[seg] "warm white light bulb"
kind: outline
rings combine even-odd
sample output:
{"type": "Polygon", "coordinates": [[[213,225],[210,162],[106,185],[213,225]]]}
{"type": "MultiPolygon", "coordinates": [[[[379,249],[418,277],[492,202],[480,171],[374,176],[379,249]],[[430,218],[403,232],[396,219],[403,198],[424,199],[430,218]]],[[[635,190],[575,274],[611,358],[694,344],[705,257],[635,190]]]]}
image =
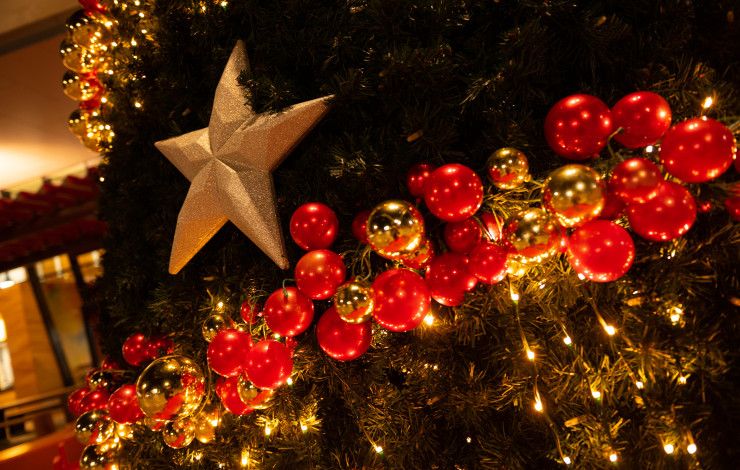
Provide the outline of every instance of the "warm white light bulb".
{"type": "Polygon", "coordinates": [[[563,342],[566,344],[564,345],[570,345],[572,344],[572,340],[570,336],[566,336],[563,338],[563,342]]]}
{"type": "Polygon", "coordinates": [[[527,357],[530,361],[533,361],[535,358],[535,354],[533,350],[527,349],[526,353],[527,357]]]}
{"type": "Polygon", "coordinates": [[[616,334],[616,328],[611,325],[606,324],[604,327],[605,332],[610,336],[612,336],[616,334]]]}
{"type": "Polygon", "coordinates": [[[573,462],[572,461],[569,456],[564,456],[563,459],[564,464],[569,465],[573,462]]]}
{"type": "Polygon", "coordinates": [[[375,445],[374,448],[375,452],[379,454],[383,452],[383,450],[382,446],[378,445],[375,445]]]}
{"type": "Polygon", "coordinates": [[[434,323],[435,318],[434,318],[433,314],[429,313],[424,317],[424,323],[428,326],[432,326],[434,323]]]}
{"type": "Polygon", "coordinates": [[[710,108],[713,104],[714,101],[712,96],[707,96],[704,100],[702,104],[702,108],[705,109],[706,109],[710,108]]]}
{"type": "Polygon", "coordinates": [[[664,450],[666,453],[667,454],[671,454],[674,452],[675,448],[673,444],[669,443],[668,443],[664,445],[664,450]]]}
{"type": "Polygon", "coordinates": [[[538,399],[536,399],[534,403],[534,409],[538,412],[542,412],[543,410],[543,406],[542,402],[538,399]]]}
{"type": "Polygon", "coordinates": [[[602,395],[600,391],[596,390],[592,390],[591,393],[594,399],[600,399],[602,395]]]}
{"type": "Polygon", "coordinates": [[[697,447],[695,443],[689,443],[687,447],[687,451],[689,454],[693,454],[697,452],[697,447]]]}
{"type": "Polygon", "coordinates": [[[644,388],[644,384],[643,382],[638,380],[635,384],[638,389],[642,389],[644,388]]]}
{"type": "Polygon", "coordinates": [[[616,453],[612,452],[609,456],[609,460],[614,463],[615,461],[616,463],[618,459],[618,455],[616,453]]]}

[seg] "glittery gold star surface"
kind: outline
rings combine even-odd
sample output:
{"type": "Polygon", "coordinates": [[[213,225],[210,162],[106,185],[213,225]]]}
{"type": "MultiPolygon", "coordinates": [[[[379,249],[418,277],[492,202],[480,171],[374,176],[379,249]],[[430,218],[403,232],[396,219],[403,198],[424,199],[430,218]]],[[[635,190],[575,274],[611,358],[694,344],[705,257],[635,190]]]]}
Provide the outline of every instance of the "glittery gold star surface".
{"type": "Polygon", "coordinates": [[[227,221],[231,221],[268,256],[281,268],[287,269],[289,265],[280,223],[277,213],[272,173],[290,152],[327,113],[329,96],[297,104],[277,114],[255,114],[251,107],[244,104],[244,94],[237,81],[240,72],[249,68],[244,45],[240,40],[233,50],[217,87],[209,127],[154,143],[165,156],[192,183],[178,217],[169,266],[170,273],[175,274],[209,241],[227,221]]]}

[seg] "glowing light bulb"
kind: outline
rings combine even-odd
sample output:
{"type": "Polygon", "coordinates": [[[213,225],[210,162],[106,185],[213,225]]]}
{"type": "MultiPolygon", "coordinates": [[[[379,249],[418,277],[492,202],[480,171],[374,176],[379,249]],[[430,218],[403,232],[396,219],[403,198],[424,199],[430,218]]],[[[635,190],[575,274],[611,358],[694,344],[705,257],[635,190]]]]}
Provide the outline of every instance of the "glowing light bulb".
{"type": "Polygon", "coordinates": [[[614,336],[616,333],[616,329],[614,326],[606,324],[604,327],[605,332],[610,336],[614,336]]]}
{"type": "Polygon", "coordinates": [[[380,454],[384,451],[383,450],[382,446],[378,445],[375,445],[374,448],[375,452],[379,454],[380,454]]]}
{"type": "Polygon", "coordinates": [[[472,438],[468,436],[466,439],[466,441],[467,443],[471,443],[472,442],[472,438]]]}
{"type": "Polygon", "coordinates": [[[686,376],[681,375],[678,379],[678,383],[682,385],[686,384],[687,383],[687,379],[686,376]]]}
{"type": "Polygon", "coordinates": [[[638,380],[635,384],[638,389],[642,389],[644,388],[644,384],[643,382],[638,380]]]}
{"type": "Polygon", "coordinates": [[[612,452],[609,456],[609,460],[613,463],[617,462],[618,458],[618,454],[614,452],[612,452]]]}
{"type": "Polygon", "coordinates": [[[301,423],[300,426],[301,431],[305,433],[308,429],[308,427],[305,423],[301,423]]]}
{"type": "Polygon", "coordinates": [[[287,381],[286,379],[286,384],[290,386],[290,385],[294,385],[292,384],[294,383],[292,378],[290,377],[288,377],[287,381]]]}
{"type": "Polygon", "coordinates": [[[584,275],[580,273],[577,274],[578,279],[582,281],[586,279],[585,275],[584,275]]]}
{"type": "Polygon", "coordinates": [[[652,153],[654,150],[655,149],[653,145],[648,145],[647,147],[646,145],[645,152],[648,153],[652,153]]]}
{"type": "Polygon", "coordinates": [[[697,452],[697,447],[695,443],[689,443],[687,447],[687,451],[689,454],[693,454],[697,452]]]}
{"type": "Polygon", "coordinates": [[[433,314],[429,313],[424,317],[424,323],[428,326],[432,326],[434,323],[435,318],[434,318],[433,314]]]}
{"type": "Polygon", "coordinates": [[[600,399],[602,396],[601,392],[597,390],[591,390],[591,393],[594,399],[600,399]]]}
{"type": "Polygon", "coordinates": [[[667,454],[673,454],[673,453],[675,449],[674,445],[670,443],[668,443],[664,445],[664,450],[666,453],[667,454]]]}
{"type": "Polygon", "coordinates": [[[224,302],[222,301],[218,301],[216,305],[216,309],[219,311],[222,311],[224,308],[224,302]]]}
{"type": "Polygon", "coordinates": [[[534,361],[535,357],[535,353],[531,349],[527,348],[526,353],[527,358],[531,361],[534,361]]]}
{"type": "Polygon", "coordinates": [[[264,432],[266,436],[270,436],[272,432],[272,428],[268,425],[266,425],[264,431],[264,432]]]}
{"type": "Polygon", "coordinates": [[[275,340],[278,340],[282,337],[277,333],[275,333],[272,335],[275,340]]]}
{"type": "Polygon", "coordinates": [[[569,465],[573,462],[572,461],[569,456],[564,456],[563,458],[563,462],[565,465],[569,465]]]}
{"type": "Polygon", "coordinates": [[[538,412],[543,412],[543,405],[539,398],[535,400],[534,405],[534,409],[538,412]]]}
{"type": "Polygon", "coordinates": [[[240,459],[240,463],[241,467],[247,467],[249,463],[249,453],[248,449],[242,449],[240,459]]]}
{"type": "Polygon", "coordinates": [[[572,344],[572,340],[570,336],[565,336],[563,339],[564,344],[570,346],[572,344]]]}
{"type": "Polygon", "coordinates": [[[709,96],[707,96],[704,100],[702,104],[702,108],[704,109],[708,109],[709,108],[713,105],[714,101],[713,97],[709,96]]]}

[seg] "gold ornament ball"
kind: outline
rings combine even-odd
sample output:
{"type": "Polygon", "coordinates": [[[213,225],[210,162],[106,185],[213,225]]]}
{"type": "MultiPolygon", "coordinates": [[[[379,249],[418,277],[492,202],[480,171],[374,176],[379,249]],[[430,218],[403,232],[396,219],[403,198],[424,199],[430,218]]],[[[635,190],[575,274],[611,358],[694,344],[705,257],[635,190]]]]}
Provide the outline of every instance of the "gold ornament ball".
{"type": "Polygon", "coordinates": [[[577,164],[570,164],[561,167],[552,172],[545,181],[543,187],[543,205],[546,210],[555,216],[559,224],[565,227],[574,227],[598,216],[604,207],[605,199],[605,186],[598,173],[588,166],[577,164]]]}
{"type": "Polygon", "coordinates": [[[487,162],[487,170],[490,181],[498,188],[506,190],[515,188],[520,186],[531,179],[529,172],[528,160],[525,154],[517,149],[509,147],[505,147],[495,151],[489,158],[487,162]]]}
{"type": "Polygon", "coordinates": [[[66,39],[64,39],[60,45],[60,53],[63,65],[70,70],[80,73],[90,73],[94,71],[98,60],[90,51],[66,39]]]}
{"type": "Polygon", "coordinates": [[[114,381],[114,377],[113,373],[108,370],[96,370],[87,375],[87,385],[90,390],[95,390],[99,388],[109,388],[114,381]]]}
{"type": "Polygon", "coordinates": [[[369,244],[373,250],[383,257],[394,260],[413,255],[423,243],[425,236],[423,218],[417,208],[408,202],[400,200],[388,200],[375,207],[368,218],[366,229],[369,244]]]}
{"type": "Polygon", "coordinates": [[[118,450],[105,445],[90,445],[84,448],[79,461],[80,470],[117,470],[124,468],[120,463],[118,450]]]}
{"type": "Polygon", "coordinates": [[[207,444],[211,442],[215,439],[217,428],[219,427],[221,420],[221,412],[219,406],[212,404],[207,406],[194,418],[195,428],[195,437],[200,443],[207,444]]]}
{"type": "Polygon", "coordinates": [[[139,377],[136,384],[137,394],[142,411],[149,417],[158,420],[175,420],[190,416],[198,410],[205,396],[205,378],[201,369],[192,359],[179,355],[170,355],[156,359],[146,367],[139,377]]]}
{"type": "Polygon", "coordinates": [[[85,75],[69,70],[64,73],[62,80],[63,93],[70,98],[77,101],[87,101],[97,96],[102,90],[100,83],[93,77],[89,75],[85,75]]]}
{"type": "Polygon", "coordinates": [[[101,152],[110,149],[115,134],[110,124],[104,122],[100,116],[96,114],[91,114],[87,117],[86,124],[86,132],[80,140],[87,148],[97,152],[101,152]]]}
{"type": "Polygon", "coordinates": [[[536,264],[557,253],[561,235],[560,229],[547,212],[538,208],[530,208],[519,213],[507,222],[504,228],[504,239],[511,249],[510,258],[522,264],[536,264]]]}
{"type": "Polygon", "coordinates": [[[434,254],[434,250],[430,241],[425,238],[422,242],[421,246],[415,251],[411,255],[402,257],[401,260],[405,266],[415,269],[425,269],[431,261],[434,254]]]}
{"type": "Polygon", "coordinates": [[[88,113],[77,109],[72,112],[68,118],[68,128],[73,135],[77,136],[80,140],[86,135],[87,131],[87,125],[88,113]]]}
{"type": "Polygon", "coordinates": [[[237,391],[242,402],[243,402],[254,410],[263,410],[269,408],[271,405],[271,401],[274,391],[272,390],[261,390],[253,386],[249,380],[242,376],[239,376],[237,383],[237,391]]]}
{"type": "Polygon", "coordinates": [[[79,10],[67,19],[66,26],[70,40],[74,43],[89,50],[94,53],[103,53],[111,48],[115,35],[115,22],[102,13],[82,10],[79,10]]]}
{"type": "Polygon", "coordinates": [[[87,445],[90,444],[100,444],[107,441],[115,435],[116,428],[116,424],[109,416],[106,410],[93,410],[84,413],[78,417],[75,423],[75,430],[76,436],[80,443],[87,445]]]}
{"type": "Polygon", "coordinates": [[[132,440],[134,437],[134,427],[132,424],[124,423],[116,423],[116,427],[115,432],[117,437],[124,440],[132,440]]]}
{"type": "Polygon", "coordinates": [[[180,449],[186,447],[194,440],[196,427],[192,419],[188,418],[167,422],[162,430],[162,438],[166,445],[175,449],[180,449]]]}
{"type": "Polygon", "coordinates": [[[346,283],[337,288],[334,297],[334,306],[341,319],[349,323],[363,323],[371,318],[374,305],[374,293],[372,288],[369,284],[355,280],[346,283]]]}
{"type": "Polygon", "coordinates": [[[222,330],[230,327],[230,323],[223,315],[219,314],[211,314],[203,321],[202,328],[202,333],[204,338],[207,342],[211,342],[216,335],[222,330]]]}

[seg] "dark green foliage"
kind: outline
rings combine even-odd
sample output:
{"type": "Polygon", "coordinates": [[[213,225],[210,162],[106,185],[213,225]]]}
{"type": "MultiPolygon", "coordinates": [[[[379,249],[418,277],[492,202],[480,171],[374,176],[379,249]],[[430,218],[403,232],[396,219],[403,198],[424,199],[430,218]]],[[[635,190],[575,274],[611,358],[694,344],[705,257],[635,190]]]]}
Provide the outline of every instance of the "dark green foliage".
{"type": "MultiPolygon", "coordinates": [[[[206,126],[217,81],[236,39],[245,39],[252,69],[240,77],[257,111],[278,111],[289,104],[335,93],[332,112],[275,172],[275,181],[284,233],[293,210],[306,201],[322,201],[337,210],[342,226],[337,246],[355,275],[376,275],[387,265],[353,241],[349,229],[353,214],[388,198],[409,197],[404,187],[405,172],[414,162],[462,162],[482,174],[487,156],[499,146],[516,146],[528,154],[535,179],[564,163],[545,146],[542,129],[545,113],[558,98],[581,91],[598,95],[609,104],[637,89],[652,89],[669,99],[676,121],[699,114],[704,96],[717,94],[711,114],[730,123],[738,120],[739,33],[731,1],[585,1],[231,0],[225,8],[214,1],[160,0],[153,8],[155,42],[141,45],[129,71],[144,78],[115,85],[110,120],[118,136],[105,161],[101,215],[110,225],[104,277],[98,282],[105,351],[117,357],[123,340],[133,332],[172,334],[179,349],[206,367],[200,324],[219,298],[235,320],[243,297],[262,299],[293,274],[281,271],[232,225],[225,226],[176,277],[166,271],[177,216],[188,182],[154,147],[152,142],[206,126]],[[133,96],[142,101],[142,110],[132,107],[133,96]]],[[[560,260],[545,264],[513,283],[523,296],[517,307],[511,302],[507,282],[469,294],[464,307],[437,310],[438,325],[402,335],[376,330],[372,349],[356,362],[336,363],[319,350],[311,327],[299,340],[293,386],[281,388],[271,409],[241,418],[227,418],[217,443],[175,451],[166,448],[156,433],[144,432],[128,448],[138,468],[215,468],[218,461],[235,468],[245,447],[259,468],[547,468],[560,466],[557,445],[581,468],[609,468],[608,451],[617,451],[623,468],[735,468],[740,444],[733,429],[740,418],[738,359],[738,298],[740,290],[740,233],[720,204],[736,172],[731,170],[717,182],[690,187],[695,196],[715,203],[683,240],[665,244],[637,241],[638,261],[625,279],[606,285],[586,285],[560,260]],[[314,406],[321,423],[303,435],[296,422],[314,406]],[[677,303],[683,304],[685,325],[672,326],[665,311],[677,303]],[[519,325],[538,356],[534,366],[523,355],[519,325]],[[596,319],[594,306],[619,332],[609,340],[596,319]],[[547,416],[532,411],[535,384],[542,396],[547,416]],[[264,417],[281,422],[272,437],[264,437],[264,417]],[[689,429],[700,449],[694,457],[684,451],[689,429]],[[673,436],[677,454],[666,456],[661,439],[673,436]],[[592,386],[602,391],[600,402],[590,396],[592,386]],[[563,346],[564,327],[575,343],[563,346]],[[642,392],[635,389],[635,379],[646,383],[642,392]]],[[[504,216],[539,195],[534,191],[490,192],[486,208],[504,216]]],[[[605,171],[617,160],[606,153],[594,166],[605,171]]],[[[130,17],[117,15],[122,32],[135,27],[130,17]]],[[[439,241],[440,224],[426,217],[434,238],[439,241]]],[[[292,264],[302,253],[287,239],[292,264]]],[[[317,319],[328,304],[319,302],[317,319]]]]}

